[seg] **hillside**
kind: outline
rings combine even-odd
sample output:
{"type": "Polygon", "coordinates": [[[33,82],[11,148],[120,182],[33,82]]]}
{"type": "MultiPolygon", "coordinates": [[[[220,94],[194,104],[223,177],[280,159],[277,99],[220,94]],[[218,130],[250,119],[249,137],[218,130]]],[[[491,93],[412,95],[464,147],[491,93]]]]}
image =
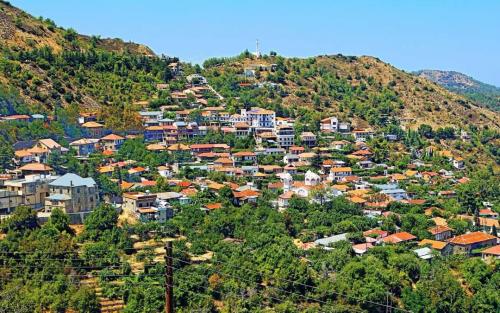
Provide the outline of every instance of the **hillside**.
{"type": "Polygon", "coordinates": [[[360,126],[373,125],[382,125],[392,118],[398,119],[402,124],[414,129],[423,123],[436,127],[448,126],[463,127],[470,124],[492,127],[497,130],[500,126],[498,113],[476,106],[473,102],[464,97],[451,92],[427,79],[420,78],[400,70],[376,58],[367,56],[357,57],[348,57],[340,55],[326,56],[304,59],[269,56],[259,59],[244,54],[236,58],[208,60],[205,64],[207,78],[226,96],[242,97],[246,90],[238,82],[272,82],[278,84],[282,90],[282,101],[278,101],[287,108],[310,108],[317,112],[323,112],[323,115],[336,114],[341,117],[358,118],[360,126]],[[245,68],[258,68],[254,76],[250,77],[243,75],[245,68]],[[271,71],[267,69],[271,64],[275,64],[275,70],[271,71]],[[233,84],[234,88],[228,88],[228,82],[233,84]]]}
{"type": "Polygon", "coordinates": [[[431,70],[423,70],[415,72],[415,75],[428,79],[440,85],[453,92],[465,95],[467,97],[478,104],[496,111],[500,111],[500,88],[495,86],[484,83],[462,73],[453,71],[431,70]]]}
{"type": "MultiPolygon", "coordinates": [[[[229,107],[241,106],[242,99],[250,104],[268,106],[279,105],[295,114],[301,114],[298,109],[312,108],[316,114],[324,116],[332,114],[356,120],[359,126],[381,126],[394,119],[399,120],[403,126],[414,128],[426,123],[433,127],[452,126],[463,128],[467,125],[486,126],[499,129],[498,113],[476,106],[473,101],[451,92],[429,80],[411,75],[373,57],[320,56],[306,59],[286,58],[274,55],[255,59],[248,53],[236,58],[207,60],[203,73],[214,87],[230,100],[229,107]],[[260,83],[271,82],[280,87],[279,95],[253,91],[249,92],[246,83],[260,83]],[[244,68],[257,68],[255,77],[243,77],[244,68]],[[274,71],[258,69],[272,64],[277,65],[274,71]]],[[[0,64],[0,101],[3,105],[0,114],[31,112],[52,112],[59,108],[76,107],[80,110],[100,110],[102,119],[115,128],[124,128],[134,126],[136,122],[133,112],[139,109],[138,101],[149,100],[157,95],[156,83],[167,82],[173,77],[167,66],[177,58],[156,57],[150,49],[142,45],[124,42],[119,39],[105,39],[80,35],[73,30],[57,27],[53,21],[35,17],[0,1],[0,46],[2,58],[0,64]]]]}
{"type": "Polygon", "coordinates": [[[0,89],[0,101],[2,108],[1,113],[50,112],[59,107],[77,106],[81,109],[101,110],[104,115],[114,115],[111,109],[119,108],[118,112],[126,111],[125,107],[136,101],[149,99],[155,91],[155,84],[167,81],[172,77],[167,65],[176,59],[156,56],[148,47],[133,43],[126,43],[119,39],[102,39],[96,36],[84,36],[71,29],[58,28],[52,20],[36,18],[4,2],[0,2],[0,81],[3,85],[0,89]]]}

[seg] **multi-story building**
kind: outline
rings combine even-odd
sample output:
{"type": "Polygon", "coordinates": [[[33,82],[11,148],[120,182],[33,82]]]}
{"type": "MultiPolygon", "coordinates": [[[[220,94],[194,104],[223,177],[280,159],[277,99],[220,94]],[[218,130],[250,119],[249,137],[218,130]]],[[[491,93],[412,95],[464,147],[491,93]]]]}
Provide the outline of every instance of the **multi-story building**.
{"type": "Polygon", "coordinates": [[[91,139],[83,138],[78,140],[77,140],[70,143],[69,146],[75,149],[78,156],[87,156],[97,151],[97,145],[99,141],[99,139],[89,138],[91,139]]]}
{"type": "Polygon", "coordinates": [[[157,196],[156,194],[137,192],[127,192],[123,194],[123,199],[122,210],[134,213],[139,209],[142,208],[149,208],[154,206],[157,196]]]}
{"type": "Polygon", "coordinates": [[[115,151],[119,150],[119,149],[124,142],[125,138],[121,136],[114,134],[110,134],[106,136],[101,138],[100,141],[101,145],[104,150],[115,151]]]}
{"type": "Polygon", "coordinates": [[[133,214],[140,220],[144,222],[149,221],[164,221],[173,216],[173,211],[171,207],[167,201],[158,199],[156,194],[152,194],[148,192],[144,193],[140,192],[128,192],[123,194],[123,204],[122,209],[133,214]]]}
{"type": "Polygon", "coordinates": [[[294,137],[295,139],[295,132],[293,127],[288,125],[283,125],[276,128],[276,134],[277,140],[279,147],[283,148],[287,148],[293,146],[295,142],[294,137]]]}
{"type": "Polygon", "coordinates": [[[251,130],[249,125],[245,122],[241,122],[239,123],[235,123],[234,127],[235,129],[235,133],[236,137],[240,138],[247,137],[250,133],[251,130]]]}
{"type": "Polygon", "coordinates": [[[274,129],[276,122],[276,115],[274,111],[260,108],[254,107],[249,110],[243,109],[241,111],[241,115],[246,121],[253,129],[274,129]]]}
{"type": "Polygon", "coordinates": [[[333,167],[332,169],[331,167],[330,173],[328,179],[335,182],[342,180],[344,178],[352,175],[352,169],[349,167],[333,167]]]}
{"type": "Polygon", "coordinates": [[[58,177],[47,175],[28,175],[21,179],[9,180],[4,182],[5,191],[8,193],[4,195],[10,194],[10,201],[17,206],[22,205],[28,206],[35,209],[42,209],[45,203],[45,199],[49,193],[49,183],[55,180],[58,177]]]}
{"type": "Polygon", "coordinates": [[[311,132],[304,132],[300,135],[300,139],[303,145],[304,145],[311,148],[312,147],[316,146],[317,142],[317,138],[315,134],[311,132]]]}
{"type": "Polygon", "coordinates": [[[356,141],[365,141],[373,137],[374,133],[372,130],[366,129],[356,129],[352,131],[352,133],[354,136],[356,141]]]}
{"type": "Polygon", "coordinates": [[[248,151],[241,151],[236,153],[235,153],[232,155],[234,163],[237,164],[239,164],[247,162],[252,163],[256,163],[257,161],[257,156],[254,152],[248,151]]]}
{"type": "Polygon", "coordinates": [[[159,125],[159,121],[163,118],[163,113],[160,111],[142,111],[138,113],[145,127],[150,126],[154,126],[159,125]]]}
{"type": "Polygon", "coordinates": [[[335,117],[331,117],[321,120],[320,126],[320,130],[327,133],[330,132],[337,132],[338,130],[338,119],[335,117]]]}
{"type": "Polygon", "coordinates": [[[72,173],[68,173],[49,183],[49,195],[45,200],[45,210],[48,212],[55,208],[59,208],[68,213],[75,213],[92,211],[99,203],[99,196],[97,184],[91,177],[83,178],[78,175],[72,173]]]}
{"type": "Polygon", "coordinates": [[[94,138],[100,138],[106,135],[109,131],[105,129],[103,125],[97,122],[91,121],[89,122],[83,123],[81,126],[84,133],[87,137],[94,138]]]}
{"type": "Polygon", "coordinates": [[[22,199],[21,195],[16,192],[12,191],[4,190],[0,190],[0,217],[3,216],[10,214],[15,208],[21,205],[22,205],[22,199]]]}

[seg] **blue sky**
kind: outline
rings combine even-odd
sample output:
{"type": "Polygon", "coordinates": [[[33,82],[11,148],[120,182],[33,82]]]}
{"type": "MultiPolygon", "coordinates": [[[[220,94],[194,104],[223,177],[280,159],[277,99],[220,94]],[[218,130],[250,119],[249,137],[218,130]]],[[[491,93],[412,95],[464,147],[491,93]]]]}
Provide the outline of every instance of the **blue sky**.
{"type": "Polygon", "coordinates": [[[312,56],[321,54],[372,55],[405,70],[430,69],[456,70],[470,75],[482,81],[500,86],[500,0],[357,0],[344,1],[312,0],[176,0],[46,0],[10,0],[13,4],[36,16],[42,16],[50,18],[63,27],[72,27],[83,34],[98,34],[102,37],[115,37],[148,45],[156,52],[179,57],[183,60],[198,63],[209,57],[234,55],[246,49],[254,51],[256,38],[260,39],[261,51],[266,53],[273,50],[284,56],[312,56]]]}

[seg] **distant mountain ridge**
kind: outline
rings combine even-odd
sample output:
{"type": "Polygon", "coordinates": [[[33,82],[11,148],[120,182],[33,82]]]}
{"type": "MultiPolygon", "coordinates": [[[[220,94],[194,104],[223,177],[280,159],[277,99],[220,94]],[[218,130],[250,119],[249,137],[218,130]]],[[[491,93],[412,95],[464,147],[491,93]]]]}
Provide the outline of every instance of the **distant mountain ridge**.
{"type": "Polygon", "coordinates": [[[428,79],[440,85],[449,90],[466,96],[480,105],[487,107],[496,111],[500,111],[500,88],[489,84],[484,83],[462,73],[454,71],[432,70],[421,70],[413,73],[416,75],[428,79]]]}

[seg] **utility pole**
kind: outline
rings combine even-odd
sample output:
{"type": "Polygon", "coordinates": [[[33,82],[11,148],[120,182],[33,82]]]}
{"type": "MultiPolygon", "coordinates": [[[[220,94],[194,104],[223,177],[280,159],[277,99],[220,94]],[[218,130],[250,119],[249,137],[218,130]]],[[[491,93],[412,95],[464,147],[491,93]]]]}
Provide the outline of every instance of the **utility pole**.
{"type": "Polygon", "coordinates": [[[165,283],[166,287],[165,292],[165,313],[174,313],[173,292],[173,269],[172,260],[173,256],[172,249],[172,242],[167,240],[165,247],[166,254],[165,257],[165,283]]]}
{"type": "Polygon", "coordinates": [[[386,313],[390,313],[391,311],[389,305],[389,292],[390,291],[386,292],[386,313]]]}

